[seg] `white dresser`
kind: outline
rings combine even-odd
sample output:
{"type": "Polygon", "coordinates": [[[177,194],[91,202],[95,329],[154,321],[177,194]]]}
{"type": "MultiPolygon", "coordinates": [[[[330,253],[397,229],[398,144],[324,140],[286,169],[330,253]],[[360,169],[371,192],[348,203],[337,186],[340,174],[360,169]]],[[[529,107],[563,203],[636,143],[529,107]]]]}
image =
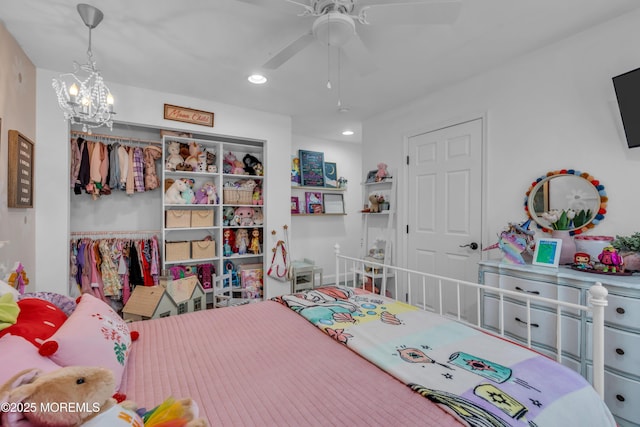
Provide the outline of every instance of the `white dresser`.
{"type": "MultiPolygon", "coordinates": [[[[566,267],[550,268],[527,265],[510,265],[494,261],[482,261],[479,265],[479,283],[579,304],[587,304],[587,289],[598,280],[609,290],[608,305],[605,310],[605,401],[621,427],[630,426],[640,426],[640,276],[614,276],[581,272],[566,267]]],[[[581,373],[586,378],[591,379],[591,344],[588,340],[591,326],[590,319],[569,310],[561,314],[563,359],[562,363],[581,373]]],[[[531,338],[534,349],[555,358],[556,328],[556,314],[548,306],[532,304],[531,321],[532,327],[531,338]]],[[[505,333],[514,340],[526,343],[526,310],[523,305],[505,298],[504,323],[505,333]]],[[[483,298],[483,321],[485,327],[498,329],[498,298],[487,294],[483,298]]]]}

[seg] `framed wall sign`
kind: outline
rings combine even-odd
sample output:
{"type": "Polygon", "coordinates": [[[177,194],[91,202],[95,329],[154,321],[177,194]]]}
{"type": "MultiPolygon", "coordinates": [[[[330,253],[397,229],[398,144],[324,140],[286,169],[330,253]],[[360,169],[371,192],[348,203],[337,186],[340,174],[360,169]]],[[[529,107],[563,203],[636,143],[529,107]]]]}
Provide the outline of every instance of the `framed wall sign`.
{"type": "Polygon", "coordinates": [[[171,105],[169,104],[164,104],[164,119],[212,127],[214,126],[214,113],[205,111],[171,105]]]}
{"type": "Polygon", "coordinates": [[[34,150],[34,143],[19,132],[15,130],[9,130],[8,159],[8,208],[33,208],[34,150]]]}
{"type": "Polygon", "coordinates": [[[372,170],[368,172],[366,180],[366,183],[371,183],[376,182],[376,178],[377,170],[372,170]]]}
{"type": "Polygon", "coordinates": [[[299,150],[300,169],[301,181],[301,186],[313,186],[324,187],[324,153],[304,150],[299,150]]]}
{"type": "Polygon", "coordinates": [[[306,213],[311,214],[323,213],[323,194],[320,192],[305,192],[305,199],[306,213]]]}
{"type": "Polygon", "coordinates": [[[344,214],[345,212],[343,194],[335,194],[325,193],[323,198],[324,204],[324,210],[326,214],[344,214]]]}
{"type": "Polygon", "coordinates": [[[554,267],[558,267],[562,243],[562,239],[546,238],[540,238],[536,243],[532,264],[536,265],[554,267]]]}
{"type": "Polygon", "coordinates": [[[338,188],[336,162],[324,162],[324,173],[325,187],[338,188]]]}
{"type": "Polygon", "coordinates": [[[295,196],[291,196],[291,214],[299,214],[300,212],[299,198],[295,196]]]}

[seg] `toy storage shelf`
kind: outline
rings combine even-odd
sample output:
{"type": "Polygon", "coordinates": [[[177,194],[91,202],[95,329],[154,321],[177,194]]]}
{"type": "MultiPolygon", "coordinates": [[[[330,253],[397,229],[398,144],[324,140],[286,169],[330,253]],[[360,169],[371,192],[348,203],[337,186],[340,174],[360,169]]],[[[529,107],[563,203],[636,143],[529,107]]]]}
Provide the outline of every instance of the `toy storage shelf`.
{"type": "MultiPolygon", "coordinates": [[[[262,235],[266,223],[255,224],[251,221],[247,221],[244,226],[225,224],[225,211],[233,211],[241,206],[259,210],[263,219],[265,206],[262,190],[265,186],[266,176],[230,172],[226,167],[231,153],[238,162],[243,162],[246,157],[253,157],[264,165],[264,141],[202,135],[197,138],[164,135],[162,143],[163,152],[162,161],[162,181],[165,185],[162,201],[162,267],[165,271],[175,266],[183,266],[194,271],[198,264],[212,264],[215,275],[212,282],[217,283],[222,276],[236,280],[229,289],[234,289],[229,298],[239,296],[243,293],[243,282],[234,271],[243,265],[259,266],[264,270],[265,259],[261,241],[258,253],[238,254],[236,249],[230,254],[225,255],[224,240],[225,231],[229,230],[235,234],[242,229],[252,230],[257,229],[262,235]],[[166,192],[168,185],[167,180],[177,180],[182,179],[193,184],[192,191],[197,192],[206,183],[211,183],[216,187],[217,197],[210,203],[197,204],[189,203],[169,203],[166,192]],[[193,150],[206,155],[199,157],[198,168],[192,171],[181,171],[182,165],[171,168],[168,162],[170,155],[168,148],[176,143],[183,147],[196,143],[193,150]],[[224,187],[251,180],[255,185],[251,195],[255,195],[255,189],[259,188],[260,204],[248,203],[235,203],[224,199],[224,187]],[[202,223],[178,224],[170,228],[167,223],[167,212],[184,211],[194,219],[197,213],[207,216],[204,211],[210,212],[214,222],[204,225],[202,223]],[[166,261],[167,243],[185,241],[190,242],[190,256],[166,261]],[[194,256],[196,241],[212,240],[214,246],[212,256],[202,257],[206,253],[198,252],[199,257],[194,256]],[[211,155],[207,164],[203,164],[207,154],[211,155]],[[216,158],[211,162],[211,157],[216,158]]],[[[224,306],[216,303],[216,291],[207,291],[208,303],[214,306],[224,306]]]]}

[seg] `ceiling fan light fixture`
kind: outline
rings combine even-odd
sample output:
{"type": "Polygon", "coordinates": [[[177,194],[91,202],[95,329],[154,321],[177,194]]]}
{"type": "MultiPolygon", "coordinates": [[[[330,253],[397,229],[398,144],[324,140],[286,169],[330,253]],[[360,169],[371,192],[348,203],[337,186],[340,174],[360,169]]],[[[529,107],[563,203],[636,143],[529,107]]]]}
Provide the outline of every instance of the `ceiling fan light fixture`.
{"type": "Polygon", "coordinates": [[[337,12],[330,12],[317,18],[314,22],[312,28],[312,32],[318,41],[331,46],[341,47],[346,44],[349,40],[355,36],[356,32],[354,20],[350,16],[337,12]]]}
{"type": "Polygon", "coordinates": [[[259,85],[263,84],[267,82],[267,78],[263,75],[259,74],[253,74],[248,77],[248,81],[253,84],[259,85]]]}
{"type": "Polygon", "coordinates": [[[341,135],[348,136],[354,135],[354,131],[350,130],[344,130],[341,135]]]}

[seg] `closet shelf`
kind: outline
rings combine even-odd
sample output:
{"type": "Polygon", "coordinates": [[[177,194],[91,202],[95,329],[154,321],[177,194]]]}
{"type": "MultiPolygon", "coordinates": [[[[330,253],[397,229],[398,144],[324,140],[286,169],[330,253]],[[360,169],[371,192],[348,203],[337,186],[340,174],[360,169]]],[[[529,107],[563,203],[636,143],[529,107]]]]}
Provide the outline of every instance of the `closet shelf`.
{"type": "Polygon", "coordinates": [[[216,230],[220,228],[219,226],[215,226],[211,227],[168,227],[164,229],[165,232],[176,231],[187,231],[196,230],[194,231],[201,230],[216,230]]]}
{"type": "Polygon", "coordinates": [[[192,171],[179,171],[165,170],[164,172],[165,176],[176,176],[181,175],[179,176],[194,177],[200,177],[207,176],[214,177],[218,175],[217,173],[206,172],[192,171]]]}
{"type": "Polygon", "coordinates": [[[222,175],[224,178],[247,179],[260,180],[264,179],[264,176],[256,175],[235,174],[228,174],[226,173],[222,175]]]}
{"type": "Polygon", "coordinates": [[[219,259],[219,257],[215,257],[211,258],[200,258],[196,259],[194,258],[190,258],[182,260],[178,260],[170,261],[165,260],[165,264],[167,265],[182,264],[192,264],[196,262],[202,262],[215,261],[219,259]]]}

